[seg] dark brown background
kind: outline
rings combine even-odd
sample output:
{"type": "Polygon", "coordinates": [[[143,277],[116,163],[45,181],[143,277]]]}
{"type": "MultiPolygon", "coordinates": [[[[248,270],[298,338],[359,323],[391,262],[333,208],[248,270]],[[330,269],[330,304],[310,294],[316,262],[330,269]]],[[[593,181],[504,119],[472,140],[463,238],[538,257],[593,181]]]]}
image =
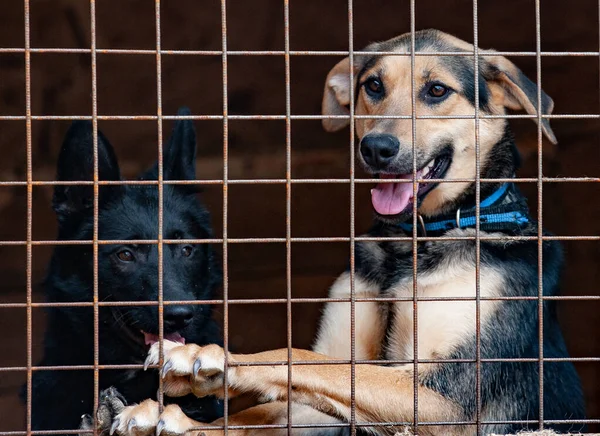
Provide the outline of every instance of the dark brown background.
{"type": "MultiPolygon", "coordinates": [[[[91,66],[89,54],[34,53],[31,58],[33,115],[89,115],[91,111],[91,66]]],[[[104,115],[155,114],[157,105],[155,55],[98,55],[98,111],[104,115]]],[[[163,113],[173,115],[179,105],[189,105],[194,114],[220,114],[222,109],[221,56],[162,56],[163,113]]],[[[285,114],[284,58],[280,56],[229,56],[229,109],[231,114],[285,114]]],[[[285,123],[281,121],[230,121],[230,178],[280,178],[285,176],[285,123]]],[[[229,244],[230,298],[285,297],[285,244],[229,244]]],[[[349,186],[348,185],[294,185],[292,197],[292,236],[349,236],[349,186]]],[[[556,100],[556,113],[599,113],[599,57],[547,57],[543,59],[543,89],[556,100]]],[[[541,13],[542,49],[546,51],[599,51],[598,4],[596,0],[543,0],[541,13]]],[[[162,49],[221,50],[220,6],[218,1],[162,0],[162,49]]],[[[347,177],[349,163],[348,130],[332,135],[323,132],[318,121],[292,122],[292,174],[294,178],[347,177]]],[[[230,186],[229,233],[231,237],[285,237],[285,186],[230,186]]],[[[290,2],[291,50],[346,50],[348,46],[347,3],[342,0],[290,2]]],[[[555,148],[544,142],[544,175],[549,176],[600,176],[598,120],[554,120],[553,126],[560,143],[555,148]]],[[[90,48],[89,2],[82,0],[31,0],[31,47],[90,48]]],[[[598,186],[590,183],[544,184],[544,226],[559,235],[600,235],[598,186]]],[[[535,2],[518,0],[479,1],[479,46],[509,51],[535,51],[535,2]]],[[[279,0],[228,1],[228,46],[230,50],[284,50],[283,2],[279,0]]],[[[154,1],[97,1],[97,48],[155,48],[154,1]]],[[[325,296],[329,285],[346,266],[349,252],[347,243],[292,245],[292,296],[325,296]]],[[[285,305],[240,305],[230,307],[231,344],[239,350],[252,351],[286,345],[285,305]]],[[[99,125],[116,147],[125,175],[132,177],[156,159],[157,130],[155,121],[104,121],[99,125]]],[[[409,1],[356,0],[354,10],[355,48],[410,30],[409,1]]],[[[319,114],[323,80],[338,58],[294,56],[291,61],[291,101],[293,114],[319,114]]],[[[572,356],[600,356],[598,301],[561,303],[561,317],[572,356]]],[[[416,28],[436,27],[470,41],[473,36],[472,3],[466,0],[418,0],[416,28]]],[[[598,242],[566,242],[567,263],[562,287],[567,295],[598,295],[598,242]]],[[[37,180],[52,180],[58,148],[69,123],[65,121],[33,121],[33,177],[37,180]]],[[[25,121],[0,121],[0,180],[26,180],[25,121]]],[[[0,54],[0,115],[25,115],[24,54],[0,54]]],[[[0,309],[0,367],[26,364],[25,309],[0,309]]],[[[25,302],[25,247],[0,247],[0,302],[25,302]]],[[[0,240],[25,240],[26,189],[0,187],[0,240]]],[[[196,122],[199,138],[199,178],[222,178],[222,123],[218,121],[196,122]]],[[[0,431],[24,429],[23,410],[15,395],[25,376],[20,372],[0,372],[0,431]]],[[[24,13],[22,0],[3,0],[0,15],[0,47],[24,47],[24,13]]],[[[51,189],[35,187],[33,205],[33,238],[54,239],[56,227],[50,207],[51,189]]],[[[293,308],[293,345],[309,347],[319,315],[319,305],[299,304],[293,308]]],[[[525,160],[521,176],[536,176],[536,129],[528,120],[513,122],[525,160]]],[[[598,363],[577,364],[586,392],[589,417],[600,418],[598,363]]],[[[52,249],[35,246],[33,261],[34,300],[42,300],[40,284],[52,249]]],[[[367,185],[358,185],[356,194],[358,234],[366,230],[371,217],[367,185]]],[[[222,187],[207,187],[204,198],[212,212],[217,235],[222,229],[222,187]]],[[[33,348],[38,359],[44,326],[43,311],[33,311],[33,348]]],[[[521,57],[512,59],[531,77],[535,77],[535,58],[521,57]]],[[[521,187],[530,197],[535,214],[536,184],[521,187]]]]}

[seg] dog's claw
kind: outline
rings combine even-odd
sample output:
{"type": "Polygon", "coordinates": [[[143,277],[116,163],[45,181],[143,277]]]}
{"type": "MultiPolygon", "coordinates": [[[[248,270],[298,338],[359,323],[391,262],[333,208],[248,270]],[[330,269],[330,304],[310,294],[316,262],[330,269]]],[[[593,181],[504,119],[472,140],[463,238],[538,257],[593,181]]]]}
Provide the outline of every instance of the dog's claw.
{"type": "Polygon", "coordinates": [[[202,364],[201,366],[201,361],[200,359],[196,359],[193,365],[193,375],[196,377],[198,377],[199,371],[201,370],[202,364]]]}
{"type": "Polygon", "coordinates": [[[144,363],[144,365],[143,368],[145,372],[151,364],[151,360],[152,360],[150,353],[145,360],[144,363]]]}
{"type": "Polygon", "coordinates": [[[157,424],[156,429],[156,436],[160,436],[161,433],[164,428],[165,424],[164,420],[160,419],[157,424]]]}
{"type": "Polygon", "coordinates": [[[115,432],[120,424],[120,420],[117,418],[112,424],[109,433],[112,436],[115,432]]]}
{"type": "Polygon", "coordinates": [[[136,427],[137,423],[136,419],[134,418],[130,420],[128,424],[128,432],[131,433],[132,433],[133,429],[136,427]]]}
{"type": "Polygon", "coordinates": [[[161,377],[164,379],[170,370],[173,366],[173,364],[169,359],[164,365],[161,371],[161,377]]]}

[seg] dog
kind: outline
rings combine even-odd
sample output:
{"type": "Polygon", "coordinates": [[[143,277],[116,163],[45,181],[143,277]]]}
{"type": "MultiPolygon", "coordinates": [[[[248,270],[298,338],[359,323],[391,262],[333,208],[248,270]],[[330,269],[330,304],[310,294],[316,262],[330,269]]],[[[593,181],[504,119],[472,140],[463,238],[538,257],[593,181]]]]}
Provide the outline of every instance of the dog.
{"type": "MultiPolygon", "coordinates": [[[[538,307],[538,241],[514,236],[537,238],[539,225],[528,213],[526,199],[513,184],[496,181],[514,177],[520,158],[505,117],[479,119],[477,147],[475,111],[482,115],[504,115],[507,109],[547,115],[553,111],[553,100],[542,91],[538,108],[537,87],[512,62],[490,50],[479,50],[476,73],[473,56],[434,56],[439,52],[474,52],[474,46],[441,31],[425,29],[414,34],[415,51],[432,53],[416,56],[411,69],[411,33],[368,46],[365,53],[340,61],[327,75],[322,106],[324,116],[343,115],[322,120],[326,131],[335,131],[349,125],[349,107],[353,98],[356,116],[354,123],[359,143],[358,157],[367,172],[380,179],[371,196],[376,219],[367,237],[397,239],[356,242],[354,287],[349,270],[339,277],[328,294],[337,300],[355,298],[355,360],[387,360],[387,366],[358,362],[354,367],[355,396],[351,389],[351,302],[331,302],[326,305],[313,351],[292,349],[291,394],[288,398],[288,368],[284,365],[252,366],[247,363],[288,361],[287,348],[248,355],[228,354],[217,344],[203,346],[166,342],[162,375],[166,396],[224,394],[223,378],[226,371],[229,397],[248,392],[257,393],[267,402],[228,417],[228,425],[287,424],[289,400],[292,425],[322,422],[323,415],[342,423],[327,429],[294,427],[294,434],[336,433],[353,420],[358,431],[369,434],[394,434],[406,431],[426,435],[507,434],[543,425],[559,431],[583,431],[584,403],[578,374],[568,359],[568,353],[557,319],[555,301],[547,299],[538,307]],[[481,240],[476,242],[477,150],[480,156],[479,227],[481,240]],[[412,233],[428,237],[413,249],[412,233]],[[543,351],[540,347],[539,315],[543,315],[543,351]],[[418,118],[413,129],[412,106],[413,90],[418,118]],[[374,115],[406,116],[402,118],[368,119],[374,115]],[[464,116],[460,118],[429,118],[425,116],[464,116]],[[543,417],[540,405],[540,388],[543,392],[543,417]],[[552,361],[537,362],[541,354],[552,361]],[[400,55],[378,55],[382,51],[400,55]]],[[[151,400],[121,408],[106,430],[124,436],[152,434],[178,435],[200,426],[205,435],[222,434],[223,419],[206,426],[186,417],[176,405],[168,406],[160,415],[157,404],[151,400]]],[[[541,244],[543,296],[556,296],[563,259],[559,241],[546,240],[541,244]]],[[[551,142],[557,142],[547,118],[540,118],[541,130],[551,142]]],[[[267,430],[233,429],[228,434],[267,434],[267,430]]],[[[156,343],[147,357],[148,364],[160,364],[156,343]]],[[[275,428],[272,434],[287,434],[287,428],[275,428]]]]}
{"type": "MultiPolygon", "coordinates": [[[[157,301],[159,288],[157,244],[128,244],[128,240],[158,239],[158,188],[156,184],[120,185],[100,185],[98,205],[98,239],[125,241],[113,244],[98,244],[98,297],[101,302],[157,301]]],[[[33,373],[32,396],[32,430],[78,430],[82,415],[94,410],[94,370],[40,370],[33,373]]],[[[158,306],[112,306],[99,306],[98,322],[99,336],[98,348],[100,365],[130,365],[143,363],[150,345],[158,340],[159,327],[158,306]]],[[[184,243],[163,245],[163,301],[194,301],[211,299],[222,281],[219,265],[209,244],[184,243]]],[[[94,322],[93,307],[49,307],[48,326],[44,342],[44,354],[39,366],[94,365],[94,322]]],[[[56,245],[45,282],[47,301],[55,303],[93,301],[94,277],[93,245],[56,245]]],[[[212,237],[209,213],[199,201],[193,185],[167,185],[163,187],[163,238],[168,239],[204,239],[212,237]]],[[[56,185],[52,204],[58,219],[58,240],[63,241],[92,240],[94,228],[94,187],[89,185],[56,185]]],[[[204,344],[221,343],[220,329],[212,316],[212,308],[205,304],[164,305],[164,337],[179,343],[191,342],[204,344]]],[[[87,121],[75,121],[69,129],[60,152],[57,169],[57,181],[93,181],[94,168],[92,123],[87,121]]],[[[192,120],[177,120],[164,153],[163,175],[165,180],[195,180],[196,135],[192,120]]],[[[155,371],[105,369],[99,372],[99,389],[116,388],[106,392],[134,402],[156,396],[159,380],[155,371]]],[[[98,132],[98,168],[100,181],[121,181],[120,170],[113,147],[102,133],[98,132]]],[[[223,402],[213,397],[202,399],[190,396],[179,402],[187,412],[211,421],[223,415],[223,402]]],[[[157,164],[139,177],[143,180],[158,180],[157,164]]],[[[188,108],[182,108],[178,115],[190,115],[188,108]]]]}

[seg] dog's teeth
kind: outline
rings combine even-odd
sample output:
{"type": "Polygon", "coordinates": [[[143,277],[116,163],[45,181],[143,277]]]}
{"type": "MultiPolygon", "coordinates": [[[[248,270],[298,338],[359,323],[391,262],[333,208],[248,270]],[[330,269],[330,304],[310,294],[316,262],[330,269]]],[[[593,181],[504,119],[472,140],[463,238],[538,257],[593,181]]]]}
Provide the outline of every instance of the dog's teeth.
{"type": "Polygon", "coordinates": [[[427,176],[432,169],[433,169],[435,161],[433,159],[422,171],[422,177],[423,177],[427,176]]]}

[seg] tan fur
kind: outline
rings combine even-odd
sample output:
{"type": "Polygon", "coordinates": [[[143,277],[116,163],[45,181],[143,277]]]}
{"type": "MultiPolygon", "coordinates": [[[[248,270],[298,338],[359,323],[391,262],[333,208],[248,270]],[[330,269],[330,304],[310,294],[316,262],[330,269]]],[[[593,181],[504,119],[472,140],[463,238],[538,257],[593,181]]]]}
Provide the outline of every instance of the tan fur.
{"type": "MultiPolygon", "coordinates": [[[[316,344],[313,348],[316,352],[333,357],[350,359],[351,303],[331,303],[325,307],[316,344]],[[347,331],[348,335],[339,335],[340,331],[347,331]]],[[[381,355],[381,348],[386,326],[386,307],[377,302],[356,302],[355,307],[355,350],[357,359],[370,360],[378,359],[381,355]]],[[[329,296],[333,298],[350,298],[350,273],[345,273],[337,279],[330,291],[329,296]]],[[[381,294],[378,286],[371,284],[355,276],[355,297],[360,298],[375,297],[381,294]]]]}

